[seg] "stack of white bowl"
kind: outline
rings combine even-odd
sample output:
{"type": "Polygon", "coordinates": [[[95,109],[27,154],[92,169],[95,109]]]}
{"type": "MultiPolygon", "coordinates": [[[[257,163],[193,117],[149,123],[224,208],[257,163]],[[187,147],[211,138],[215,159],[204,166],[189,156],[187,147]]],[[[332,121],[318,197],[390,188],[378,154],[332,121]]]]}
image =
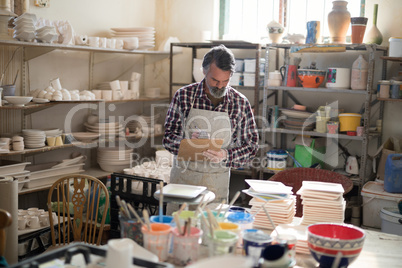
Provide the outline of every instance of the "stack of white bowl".
{"type": "Polygon", "coordinates": [[[54,41],[58,40],[58,34],[55,27],[53,26],[45,26],[36,30],[35,33],[36,39],[40,42],[47,43],[51,43],[54,41]]]}
{"type": "Polygon", "coordinates": [[[28,148],[40,148],[45,146],[45,144],[46,136],[45,131],[41,130],[31,129],[23,129],[22,131],[24,139],[25,147],[28,148]]]}
{"type": "Polygon", "coordinates": [[[20,41],[26,41],[30,42],[34,41],[35,37],[35,26],[37,19],[35,14],[29,13],[23,13],[21,16],[17,17],[14,21],[15,27],[13,28],[14,30],[14,38],[20,41]]]}
{"type": "Polygon", "coordinates": [[[97,161],[100,166],[102,170],[110,172],[122,172],[125,168],[129,168],[131,165],[131,154],[133,151],[133,149],[128,149],[117,147],[99,147],[97,153],[97,161]]]}
{"type": "Polygon", "coordinates": [[[87,131],[96,133],[101,134],[101,136],[107,137],[124,136],[124,128],[121,123],[117,122],[112,122],[110,123],[96,123],[91,125],[87,123],[83,123],[86,127],[87,131]]]}
{"type": "Polygon", "coordinates": [[[132,28],[111,28],[112,32],[112,37],[116,39],[122,39],[124,42],[124,49],[147,49],[155,47],[155,27],[134,27],[132,28]],[[138,43],[136,43],[135,39],[138,39],[138,43]]]}

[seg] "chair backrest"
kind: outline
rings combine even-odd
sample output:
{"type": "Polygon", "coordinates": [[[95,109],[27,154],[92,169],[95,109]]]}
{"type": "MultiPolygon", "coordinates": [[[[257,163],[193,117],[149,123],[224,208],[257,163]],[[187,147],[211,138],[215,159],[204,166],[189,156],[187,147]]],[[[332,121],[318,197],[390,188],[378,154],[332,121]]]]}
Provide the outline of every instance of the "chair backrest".
{"type": "MultiPolygon", "coordinates": [[[[353,187],[353,182],[347,177],[341,174],[331,171],[322,169],[306,168],[300,167],[302,168],[293,168],[282,171],[269,178],[269,180],[281,182],[288,186],[293,187],[292,191],[295,196],[297,191],[301,188],[303,181],[318,181],[323,182],[338,183],[343,185],[344,191],[344,195],[351,191],[353,187]]],[[[302,201],[299,195],[296,195],[296,216],[300,218],[303,214],[303,208],[302,201]]]]}
{"type": "Polygon", "coordinates": [[[8,211],[1,209],[0,210],[0,257],[4,256],[6,244],[6,237],[5,228],[6,228],[11,225],[12,221],[12,217],[10,213],[8,211]]]}
{"type": "Polygon", "coordinates": [[[109,204],[109,196],[107,188],[101,181],[94,177],[86,175],[77,174],[73,174],[58,179],[51,187],[48,194],[48,202],[49,220],[51,229],[52,245],[64,245],[73,241],[99,245],[101,241],[109,204]],[[58,215],[53,219],[53,211],[58,215]],[[105,200],[103,204],[99,204],[101,200],[105,200]],[[101,216],[100,223],[96,220],[101,216]],[[57,230],[55,232],[55,226],[57,226],[57,230]],[[56,244],[56,237],[58,241],[56,244]]]}

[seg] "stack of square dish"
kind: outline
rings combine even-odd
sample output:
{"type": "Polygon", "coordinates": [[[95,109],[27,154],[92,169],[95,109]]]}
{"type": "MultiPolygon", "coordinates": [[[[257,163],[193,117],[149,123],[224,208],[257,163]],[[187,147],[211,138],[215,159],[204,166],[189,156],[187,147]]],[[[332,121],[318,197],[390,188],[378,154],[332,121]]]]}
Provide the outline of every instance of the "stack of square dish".
{"type": "Polygon", "coordinates": [[[306,254],[310,254],[307,243],[307,226],[301,225],[300,224],[300,218],[295,217],[295,220],[290,224],[281,224],[277,225],[275,229],[271,234],[271,236],[275,239],[278,233],[279,234],[284,234],[293,235],[295,236],[297,240],[296,247],[296,251],[297,253],[306,254]]]}
{"type": "Polygon", "coordinates": [[[275,225],[282,223],[292,223],[295,213],[296,197],[292,193],[292,187],[287,186],[280,182],[273,181],[251,180],[244,180],[252,187],[242,191],[255,198],[250,200],[249,204],[252,205],[251,213],[255,215],[254,227],[259,228],[270,229],[274,228],[262,208],[264,205],[275,225]]]}
{"type": "Polygon", "coordinates": [[[133,37],[137,37],[138,39],[138,49],[143,49],[143,50],[147,49],[152,48],[155,46],[155,28],[153,27],[134,27],[132,28],[111,28],[112,32],[112,37],[116,39],[121,39],[125,42],[123,43],[130,42],[131,42],[133,37]]]}
{"type": "Polygon", "coordinates": [[[35,37],[35,26],[37,19],[35,14],[29,13],[23,13],[21,16],[17,17],[14,21],[15,27],[12,29],[14,29],[14,33],[13,37],[18,40],[21,41],[26,41],[30,42],[34,41],[35,37]]]}
{"type": "Polygon", "coordinates": [[[35,33],[36,39],[40,42],[47,43],[51,43],[54,41],[58,40],[58,34],[56,28],[53,26],[45,26],[36,30],[35,33]]]}
{"type": "Polygon", "coordinates": [[[343,197],[344,190],[341,184],[324,182],[310,181],[303,181],[302,186],[296,194],[301,195],[303,207],[303,215],[301,224],[306,225],[322,222],[324,218],[326,222],[343,223],[346,203],[343,197]]]}
{"type": "Polygon", "coordinates": [[[268,212],[271,218],[275,225],[282,224],[288,224],[292,222],[295,214],[295,210],[296,198],[293,194],[290,197],[285,199],[266,202],[260,199],[256,198],[251,199],[249,203],[252,207],[250,213],[252,214],[256,213],[254,222],[253,224],[254,228],[270,229],[274,229],[265,212],[262,208],[263,205],[268,212]]]}

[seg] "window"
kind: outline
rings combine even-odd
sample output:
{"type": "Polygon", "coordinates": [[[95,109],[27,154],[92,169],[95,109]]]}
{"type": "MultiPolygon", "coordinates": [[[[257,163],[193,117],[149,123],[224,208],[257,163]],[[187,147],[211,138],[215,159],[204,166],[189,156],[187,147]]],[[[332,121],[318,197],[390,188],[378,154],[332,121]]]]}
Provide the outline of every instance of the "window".
{"type": "MultiPolygon", "coordinates": [[[[223,39],[238,40],[245,40],[253,42],[262,42],[268,35],[266,29],[266,25],[273,20],[278,22],[285,26],[285,33],[306,35],[306,25],[307,21],[316,20],[321,21],[321,35],[328,38],[329,32],[327,22],[327,15],[332,9],[332,0],[221,0],[226,6],[226,12],[221,12],[221,16],[225,17],[220,19],[225,25],[220,29],[227,29],[223,35],[223,39]]],[[[360,15],[361,0],[348,0],[348,10],[353,18],[360,15]]]]}

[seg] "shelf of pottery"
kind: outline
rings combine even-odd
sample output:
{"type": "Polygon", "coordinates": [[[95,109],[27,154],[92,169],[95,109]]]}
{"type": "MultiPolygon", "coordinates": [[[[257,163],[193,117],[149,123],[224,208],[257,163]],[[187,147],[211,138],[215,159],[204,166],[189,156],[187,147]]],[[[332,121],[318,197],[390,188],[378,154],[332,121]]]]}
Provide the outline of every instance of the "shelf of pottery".
{"type": "MultiPolygon", "coordinates": [[[[360,158],[359,168],[348,170],[345,166],[341,172],[349,175],[356,185],[362,185],[370,175],[370,171],[365,168],[368,163],[368,143],[375,138],[381,138],[381,133],[370,123],[371,115],[371,102],[372,96],[377,90],[376,80],[383,79],[382,65],[376,61],[387,53],[387,48],[373,44],[367,45],[342,44],[329,46],[272,44],[267,46],[266,53],[266,63],[274,59],[276,53],[283,52],[285,56],[285,62],[292,63],[281,67],[285,79],[282,80],[278,70],[268,70],[266,76],[268,80],[264,89],[263,114],[266,118],[266,124],[261,134],[261,138],[266,150],[261,150],[261,158],[266,158],[265,153],[270,150],[279,148],[287,150],[286,155],[290,154],[294,159],[283,166],[281,170],[295,166],[309,167],[315,163],[302,161],[300,151],[297,152],[298,147],[309,149],[315,155],[323,154],[326,158],[316,162],[324,168],[339,168],[342,163],[338,160],[334,160],[335,167],[326,156],[325,147],[335,143],[336,150],[335,154],[343,153],[349,156],[352,151],[349,142],[356,141],[362,143],[355,145],[360,153],[356,158],[360,158]],[[317,143],[324,137],[324,152],[317,143]],[[340,53],[331,52],[336,48],[340,53]],[[347,59],[347,60],[340,63],[339,59],[347,59]],[[315,62],[316,58],[322,62],[315,62]],[[342,67],[333,67],[334,64],[342,67]],[[379,66],[375,70],[373,66],[379,66]],[[280,80],[277,84],[275,79],[280,80]]],[[[260,177],[265,173],[273,173],[279,171],[268,166],[261,169],[260,177]]]]}
{"type": "MultiPolygon", "coordinates": [[[[130,168],[132,163],[119,159],[111,159],[100,152],[93,167],[93,161],[86,160],[87,155],[79,155],[77,151],[122,144],[126,146],[156,138],[161,138],[163,131],[160,113],[150,116],[147,111],[151,103],[164,103],[169,100],[167,96],[161,96],[159,88],[149,87],[142,92],[141,88],[146,86],[144,79],[144,66],[138,71],[127,72],[123,79],[114,79],[96,84],[92,90],[78,90],[68,89],[62,84],[68,84],[65,79],[52,79],[48,86],[32,90],[26,80],[33,73],[28,73],[26,68],[30,61],[55,50],[57,51],[72,50],[76,53],[87,52],[91,54],[89,80],[89,84],[93,84],[96,67],[97,52],[102,52],[101,61],[109,60],[106,52],[114,53],[112,58],[116,58],[115,49],[102,49],[86,46],[70,46],[58,44],[39,43],[1,40],[0,45],[4,47],[3,55],[5,60],[13,63],[9,69],[2,70],[4,77],[3,84],[11,84],[2,92],[6,95],[0,107],[1,122],[0,127],[0,175],[8,175],[18,179],[20,194],[46,189],[58,178],[64,175],[74,173],[83,173],[100,177],[105,177],[112,172],[118,171],[122,173],[124,168],[130,168]],[[43,153],[70,148],[73,152],[72,156],[47,163],[39,164],[30,160],[37,158],[39,153],[44,158],[43,153]],[[83,107],[84,112],[78,113],[78,120],[73,120],[74,128],[68,130],[59,122],[65,122],[67,113],[58,115],[60,109],[77,109],[83,107]],[[89,111],[97,110],[98,114],[119,104],[117,111],[125,112],[120,116],[113,116],[120,119],[112,122],[106,112],[103,117],[95,118],[89,111]],[[35,116],[47,120],[53,116],[55,121],[49,121],[45,124],[46,128],[34,127],[35,116]],[[133,110],[132,102],[138,103],[133,110]],[[108,161],[107,167],[101,165],[108,161]],[[27,60],[20,64],[20,59],[27,60]],[[86,171],[83,167],[90,167],[86,171]]],[[[118,52],[134,56],[140,66],[151,64],[168,57],[169,53],[153,51],[134,51],[122,50],[118,52]]],[[[153,171],[152,176],[160,175],[153,171]]],[[[160,174],[161,179],[166,174],[160,174]]]]}

